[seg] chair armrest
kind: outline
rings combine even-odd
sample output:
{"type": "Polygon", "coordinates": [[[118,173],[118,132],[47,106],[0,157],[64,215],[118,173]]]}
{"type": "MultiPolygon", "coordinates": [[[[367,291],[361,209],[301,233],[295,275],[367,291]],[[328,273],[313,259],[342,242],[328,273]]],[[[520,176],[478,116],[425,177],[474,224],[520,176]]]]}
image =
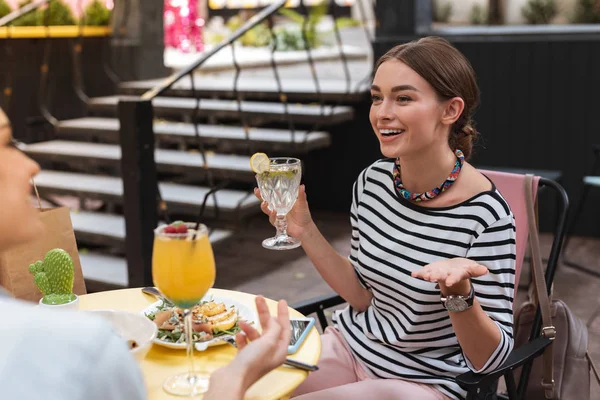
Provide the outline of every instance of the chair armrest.
{"type": "Polygon", "coordinates": [[[316,312],[322,310],[336,306],[345,302],[345,300],[336,293],[334,293],[325,295],[313,298],[296,303],[290,306],[292,308],[296,310],[304,315],[308,315],[316,312]]]}
{"type": "Polygon", "coordinates": [[[462,387],[466,389],[474,387],[485,387],[506,373],[520,366],[526,362],[534,359],[543,353],[544,349],[551,343],[551,340],[543,336],[541,336],[512,351],[503,365],[491,372],[486,374],[476,374],[471,371],[460,375],[456,379],[457,383],[462,387]]]}

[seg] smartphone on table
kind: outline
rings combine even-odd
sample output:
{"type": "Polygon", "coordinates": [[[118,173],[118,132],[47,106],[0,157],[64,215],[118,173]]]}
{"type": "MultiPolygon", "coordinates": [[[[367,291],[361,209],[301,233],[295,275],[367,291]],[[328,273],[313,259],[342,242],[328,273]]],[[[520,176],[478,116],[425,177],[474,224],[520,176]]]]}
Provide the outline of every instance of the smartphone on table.
{"type": "Polygon", "coordinates": [[[308,335],[309,331],[311,330],[315,323],[315,319],[311,317],[306,318],[294,318],[290,319],[290,323],[292,332],[290,339],[290,343],[288,347],[288,354],[293,354],[297,351],[308,335]]]}

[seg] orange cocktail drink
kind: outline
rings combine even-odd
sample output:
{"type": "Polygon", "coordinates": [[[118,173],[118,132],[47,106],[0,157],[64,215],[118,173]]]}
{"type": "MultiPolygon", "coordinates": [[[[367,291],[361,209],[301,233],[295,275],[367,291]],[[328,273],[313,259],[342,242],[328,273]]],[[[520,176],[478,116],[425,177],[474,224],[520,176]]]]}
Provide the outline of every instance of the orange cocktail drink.
{"type": "Polygon", "coordinates": [[[155,231],[152,266],[153,282],[160,292],[175,305],[183,309],[185,338],[189,367],[188,372],[170,377],[164,382],[163,387],[166,392],[177,396],[194,397],[207,392],[210,375],[195,371],[193,359],[194,344],[193,340],[193,323],[191,310],[203,297],[214,284],[216,274],[214,257],[206,226],[201,224],[185,223],[178,221],[172,224],[159,227],[155,231]]]}
{"type": "Polygon", "coordinates": [[[153,281],[157,288],[172,302],[182,308],[190,308],[202,299],[202,298],[213,285],[215,280],[215,263],[212,248],[206,230],[201,227],[197,233],[190,227],[186,234],[173,234],[159,233],[155,235],[153,255],[153,281]]]}

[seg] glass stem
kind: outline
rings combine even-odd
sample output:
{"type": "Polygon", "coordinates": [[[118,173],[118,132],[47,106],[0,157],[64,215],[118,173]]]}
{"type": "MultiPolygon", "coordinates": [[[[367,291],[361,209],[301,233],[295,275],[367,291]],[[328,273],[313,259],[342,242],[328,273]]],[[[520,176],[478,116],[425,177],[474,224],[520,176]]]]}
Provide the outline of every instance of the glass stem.
{"type": "Polygon", "coordinates": [[[287,234],[287,224],[286,215],[277,215],[276,217],[275,226],[277,230],[276,235],[277,236],[286,236],[287,234]]]}
{"type": "Polygon", "coordinates": [[[195,379],[195,373],[193,353],[194,348],[193,335],[192,317],[193,313],[188,309],[184,309],[184,327],[186,338],[187,349],[188,365],[188,379],[192,384],[195,379]]]}

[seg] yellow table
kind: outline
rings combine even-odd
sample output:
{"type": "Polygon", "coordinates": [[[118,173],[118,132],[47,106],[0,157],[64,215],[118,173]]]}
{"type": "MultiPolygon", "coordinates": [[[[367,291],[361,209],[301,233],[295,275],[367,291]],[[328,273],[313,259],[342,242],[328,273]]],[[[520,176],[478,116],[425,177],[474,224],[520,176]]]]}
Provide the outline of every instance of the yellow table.
{"type": "MultiPolygon", "coordinates": [[[[162,384],[167,377],[187,371],[186,351],[171,349],[155,344],[141,364],[150,400],[166,399],[182,399],[179,397],[169,395],[163,391],[162,384]]],[[[307,372],[283,366],[266,375],[249,389],[246,395],[245,400],[264,400],[287,399],[291,393],[307,376],[307,372]]],[[[140,311],[157,300],[151,296],[142,293],[140,289],[125,289],[97,293],[80,296],[80,310],[103,309],[115,309],[136,312],[140,311]]],[[[196,369],[203,372],[211,372],[229,363],[234,357],[238,350],[228,345],[210,347],[205,352],[195,352],[196,369]]],[[[317,364],[321,350],[321,342],[317,330],[313,328],[298,352],[289,357],[306,363],[317,364]]],[[[240,292],[216,289],[211,289],[210,293],[217,296],[227,297],[249,306],[256,311],[253,295],[240,292]]],[[[266,300],[272,314],[276,314],[276,301],[266,300]]],[[[290,317],[303,317],[300,313],[290,308],[290,317]]]]}

